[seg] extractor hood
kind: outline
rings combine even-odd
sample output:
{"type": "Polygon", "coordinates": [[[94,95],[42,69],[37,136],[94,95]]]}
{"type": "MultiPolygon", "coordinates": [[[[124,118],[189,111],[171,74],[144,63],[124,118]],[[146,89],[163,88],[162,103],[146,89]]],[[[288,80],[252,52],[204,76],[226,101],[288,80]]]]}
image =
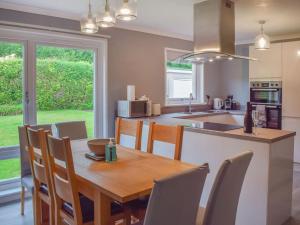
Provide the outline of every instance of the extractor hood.
{"type": "Polygon", "coordinates": [[[186,54],[176,59],[177,62],[202,63],[211,62],[219,60],[230,60],[237,59],[256,60],[245,56],[235,55],[235,6],[233,0],[205,0],[198,3],[194,4],[194,50],[192,53],[186,54]]]}

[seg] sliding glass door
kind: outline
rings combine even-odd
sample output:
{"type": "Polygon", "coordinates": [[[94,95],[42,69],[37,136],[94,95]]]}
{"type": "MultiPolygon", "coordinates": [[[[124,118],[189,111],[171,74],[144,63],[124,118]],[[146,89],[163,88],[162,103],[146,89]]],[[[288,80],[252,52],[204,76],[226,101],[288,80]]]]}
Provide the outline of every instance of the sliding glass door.
{"type": "Polygon", "coordinates": [[[36,94],[37,124],[44,124],[60,122],[82,120],[86,122],[88,133],[88,137],[93,137],[94,126],[93,99],[94,75],[94,51],[75,48],[68,48],[49,45],[36,45],[36,94]]]}
{"type": "Polygon", "coordinates": [[[9,42],[0,40],[0,147],[4,153],[0,155],[0,180],[8,179],[18,177],[20,173],[19,163],[19,159],[11,157],[14,154],[9,154],[9,150],[11,149],[19,143],[18,132],[18,126],[23,125],[24,105],[23,107],[24,79],[24,48],[23,43],[9,42]]]}
{"type": "Polygon", "coordinates": [[[17,29],[0,25],[0,191],[7,187],[6,183],[13,183],[19,185],[18,179],[12,179],[20,176],[19,141],[18,126],[25,124],[40,124],[79,120],[87,121],[88,137],[107,137],[106,73],[107,55],[107,41],[102,38],[88,37],[79,35],[44,31],[31,30],[19,28],[17,29]]]}

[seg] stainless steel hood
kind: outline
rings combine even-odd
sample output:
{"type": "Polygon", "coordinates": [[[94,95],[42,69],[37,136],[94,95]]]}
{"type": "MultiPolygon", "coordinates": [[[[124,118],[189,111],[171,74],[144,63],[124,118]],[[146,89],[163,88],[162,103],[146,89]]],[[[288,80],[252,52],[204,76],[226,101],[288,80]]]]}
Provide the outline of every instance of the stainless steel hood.
{"type": "Polygon", "coordinates": [[[233,0],[204,0],[204,1],[194,4],[194,52],[182,56],[177,59],[177,62],[183,62],[202,63],[211,62],[219,60],[230,60],[237,59],[256,60],[245,56],[235,55],[235,6],[233,0]]]}

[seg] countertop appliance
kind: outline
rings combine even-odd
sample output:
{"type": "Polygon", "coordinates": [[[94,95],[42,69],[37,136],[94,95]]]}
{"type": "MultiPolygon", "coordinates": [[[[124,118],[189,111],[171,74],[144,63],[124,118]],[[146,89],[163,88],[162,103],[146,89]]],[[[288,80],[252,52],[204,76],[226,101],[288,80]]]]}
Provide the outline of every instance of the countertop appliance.
{"type": "Polygon", "coordinates": [[[214,101],[214,108],[215,110],[219,110],[222,109],[223,105],[224,105],[224,101],[220,98],[215,98],[214,101]]]}
{"type": "Polygon", "coordinates": [[[224,102],[224,109],[227,110],[232,110],[233,96],[234,95],[229,95],[231,96],[228,96],[226,100],[224,102]]]}
{"type": "Polygon", "coordinates": [[[282,81],[254,81],[250,83],[250,100],[253,110],[257,109],[257,105],[265,105],[265,112],[266,122],[263,127],[274,129],[282,129],[282,81]]]}
{"type": "Polygon", "coordinates": [[[132,100],[134,101],[126,100],[119,100],[118,103],[118,115],[119,117],[130,118],[144,117],[147,116],[147,100],[132,100]]]}

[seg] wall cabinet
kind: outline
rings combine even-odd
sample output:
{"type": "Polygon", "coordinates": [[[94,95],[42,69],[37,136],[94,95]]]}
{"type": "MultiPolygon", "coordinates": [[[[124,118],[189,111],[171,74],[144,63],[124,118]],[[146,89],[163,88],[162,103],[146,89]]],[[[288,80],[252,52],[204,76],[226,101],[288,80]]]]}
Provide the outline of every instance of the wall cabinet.
{"type": "Polygon", "coordinates": [[[289,42],[283,43],[283,100],[283,116],[292,117],[296,117],[300,118],[300,103],[299,99],[300,95],[300,56],[297,51],[300,51],[300,41],[295,42],[289,42]]]}
{"type": "Polygon", "coordinates": [[[295,140],[294,157],[294,161],[300,163],[300,100],[299,102],[300,92],[300,41],[296,41],[292,42],[288,42],[282,43],[283,73],[282,82],[283,80],[283,129],[288,130],[296,131],[297,133],[295,140]]]}
{"type": "Polygon", "coordinates": [[[252,59],[249,63],[249,78],[252,79],[277,79],[282,77],[282,43],[274,43],[276,44],[271,44],[271,46],[269,50],[256,50],[254,46],[250,46],[249,49],[249,55],[250,57],[258,59],[257,61],[252,61],[252,59]]]}

